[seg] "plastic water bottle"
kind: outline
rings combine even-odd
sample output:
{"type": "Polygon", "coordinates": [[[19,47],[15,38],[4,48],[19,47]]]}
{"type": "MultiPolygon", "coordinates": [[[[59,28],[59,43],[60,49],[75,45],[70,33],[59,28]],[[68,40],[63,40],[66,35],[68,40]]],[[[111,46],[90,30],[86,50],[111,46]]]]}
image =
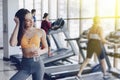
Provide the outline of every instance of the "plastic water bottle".
{"type": "MultiPolygon", "coordinates": [[[[34,56],[33,59],[35,62],[38,61],[39,58],[36,56],[34,56]]],[[[33,50],[37,49],[35,45],[36,44],[32,44],[33,50]]]]}
{"type": "Polygon", "coordinates": [[[34,56],[33,59],[35,62],[38,61],[38,57],[36,56],[34,56]]]}

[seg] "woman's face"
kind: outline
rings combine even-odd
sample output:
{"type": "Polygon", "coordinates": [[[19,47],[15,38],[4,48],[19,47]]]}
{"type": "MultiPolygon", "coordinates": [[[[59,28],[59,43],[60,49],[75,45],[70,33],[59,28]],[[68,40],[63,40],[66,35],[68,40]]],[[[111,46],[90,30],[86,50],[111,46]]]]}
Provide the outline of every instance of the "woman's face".
{"type": "Polygon", "coordinates": [[[47,14],[46,19],[49,19],[49,16],[47,14]]]}
{"type": "Polygon", "coordinates": [[[33,18],[31,14],[32,13],[29,13],[25,15],[25,27],[28,28],[33,26],[34,22],[33,23],[33,18]]]}

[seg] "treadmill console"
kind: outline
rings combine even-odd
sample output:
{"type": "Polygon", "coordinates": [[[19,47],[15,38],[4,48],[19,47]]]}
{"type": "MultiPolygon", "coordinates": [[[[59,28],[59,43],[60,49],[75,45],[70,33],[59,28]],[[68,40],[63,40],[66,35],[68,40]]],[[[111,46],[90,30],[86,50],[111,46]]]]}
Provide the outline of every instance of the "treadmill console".
{"type": "Polygon", "coordinates": [[[108,41],[116,43],[120,43],[120,30],[112,32],[105,38],[108,40],[108,41]]]}
{"type": "Polygon", "coordinates": [[[87,36],[89,32],[89,28],[88,30],[84,30],[82,34],[82,37],[86,39],[87,39],[87,36]]]}
{"type": "Polygon", "coordinates": [[[58,19],[54,21],[51,25],[51,30],[56,30],[60,28],[64,28],[63,27],[65,23],[64,19],[62,18],[58,18],[58,19]]]}

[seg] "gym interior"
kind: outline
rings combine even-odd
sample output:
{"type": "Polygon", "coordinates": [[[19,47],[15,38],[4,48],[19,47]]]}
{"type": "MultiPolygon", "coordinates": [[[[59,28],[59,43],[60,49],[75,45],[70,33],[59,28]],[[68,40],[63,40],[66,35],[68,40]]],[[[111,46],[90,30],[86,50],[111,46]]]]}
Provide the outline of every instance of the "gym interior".
{"type": "MultiPolygon", "coordinates": [[[[42,80],[120,80],[120,0],[0,0],[0,76],[1,74],[0,80],[10,80],[11,77],[20,69],[22,57],[22,53],[21,48],[20,46],[11,47],[9,41],[15,26],[14,17],[15,17],[15,13],[20,9],[24,8],[29,10],[36,9],[36,28],[40,29],[44,13],[48,13],[49,15],[49,19],[51,23],[55,23],[59,27],[55,29],[50,29],[49,33],[51,46],[51,50],[52,56],[48,56],[48,55],[49,54],[45,53],[40,56],[44,63],[45,68],[44,79],[42,80]],[[103,78],[103,70],[101,67],[100,61],[96,54],[92,55],[91,59],[87,66],[86,67],[85,66],[81,75],[82,79],[76,79],[76,77],[80,69],[81,64],[84,62],[87,56],[87,44],[88,42],[87,35],[89,32],[89,30],[93,24],[93,19],[95,16],[99,16],[100,20],[100,24],[103,30],[103,34],[106,41],[110,42],[115,45],[112,45],[104,44],[105,67],[107,68],[107,73],[109,73],[110,77],[106,79],[103,78]]],[[[30,76],[25,80],[32,80],[32,76],[30,76]]],[[[96,45],[91,45],[94,46],[96,45]]]]}

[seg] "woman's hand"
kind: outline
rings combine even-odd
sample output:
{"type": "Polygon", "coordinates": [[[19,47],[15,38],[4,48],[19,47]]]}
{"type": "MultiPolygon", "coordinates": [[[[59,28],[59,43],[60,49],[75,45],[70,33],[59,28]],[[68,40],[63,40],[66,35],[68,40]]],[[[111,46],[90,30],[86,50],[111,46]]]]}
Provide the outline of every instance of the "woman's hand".
{"type": "Polygon", "coordinates": [[[19,25],[20,22],[18,17],[14,17],[14,22],[15,20],[16,25],[19,25]]]}
{"type": "Polygon", "coordinates": [[[32,45],[32,51],[31,52],[33,56],[40,56],[41,50],[42,49],[38,48],[34,45],[32,45]]]}
{"type": "Polygon", "coordinates": [[[36,48],[33,52],[33,56],[40,56],[41,50],[40,48],[36,48]]]}

